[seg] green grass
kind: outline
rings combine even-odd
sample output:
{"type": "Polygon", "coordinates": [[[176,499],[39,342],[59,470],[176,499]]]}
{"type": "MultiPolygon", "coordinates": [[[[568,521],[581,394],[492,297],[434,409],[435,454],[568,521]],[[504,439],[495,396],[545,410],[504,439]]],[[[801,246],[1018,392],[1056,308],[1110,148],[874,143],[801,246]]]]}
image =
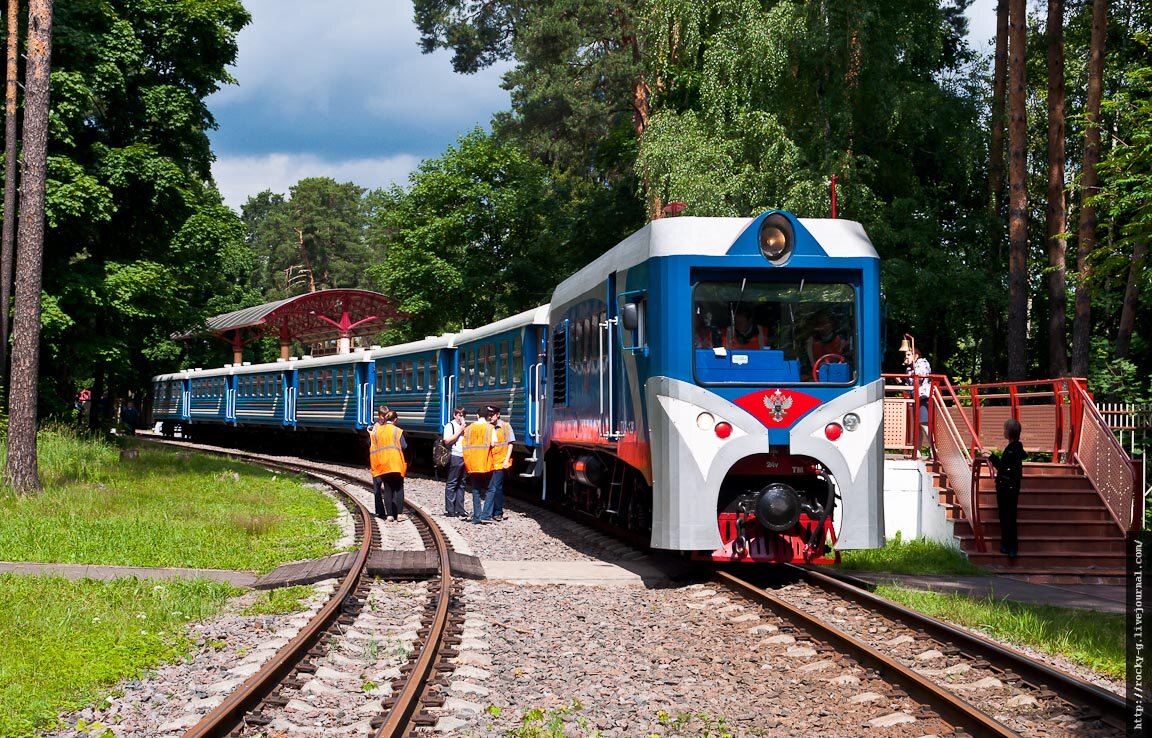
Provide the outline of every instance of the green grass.
{"type": "Polygon", "coordinates": [[[59,432],[41,432],[38,443],[44,492],[25,496],[0,491],[0,548],[5,559],[15,561],[250,570],[264,573],[284,562],[328,555],[338,534],[335,503],[293,475],[276,474],[241,463],[140,444],[138,458],[121,461],[118,447],[59,432]]]}
{"type": "MultiPolygon", "coordinates": [[[[44,491],[26,496],[0,490],[0,558],[11,561],[249,570],[265,572],[284,562],[330,554],[339,534],[335,502],[293,475],[274,474],[252,466],[121,439],[140,453],[137,458],[120,460],[120,446],[55,427],[38,435],[38,456],[44,491]]],[[[188,653],[185,624],[217,615],[240,590],[208,581],[122,579],[108,582],[0,574],[0,738],[28,737],[35,728],[49,727],[60,713],[106,698],[117,682],[188,653]]],[[[251,607],[252,615],[298,610],[304,587],[270,593],[251,607]]]]}
{"type": "Polygon", "coordinates": [[[0,682],[0,738],[30,735],[34,729],[50,727],[61,710],[79,708],[103,697],[116,681],[183,655],[191,645],[183,633],[185,623],[214,615],[237,590],[229,585],[204,581],[118,579],[113,581],[71,580],[54,577],[30,577],[7,574],[0,575],[0,682]]]}
{"type": "Polygon", "coordinates": [[[242,610],[239,614],[248,616],[259,615],[271,615],[293,613],[301,610],[305,601],[314,591],[312,586],[302,586],[283,587],[263,592],[256,601],[242,610]]]}
{"type": "Polygon", "coordinates": [[[958,550],[923,538],[906,542],[898,535],[892,539],[888,540],[883,548],[878,549],[843,551],[838,569],[884,572],[906,574],[931,574],[986,575],[987,571],[973,564],[958,550]]]}
{"type": "Polygon", "coordinates": [[[875,593],[926,614],[985,633],[999,640],[1061,656],[1119,680],[1125,679],[1125,618],[1121,615],[1048,606],[1036,606],[995,599],[975,600],[964,596],[926,592],[891,586],[878,586],[875,593]]]}

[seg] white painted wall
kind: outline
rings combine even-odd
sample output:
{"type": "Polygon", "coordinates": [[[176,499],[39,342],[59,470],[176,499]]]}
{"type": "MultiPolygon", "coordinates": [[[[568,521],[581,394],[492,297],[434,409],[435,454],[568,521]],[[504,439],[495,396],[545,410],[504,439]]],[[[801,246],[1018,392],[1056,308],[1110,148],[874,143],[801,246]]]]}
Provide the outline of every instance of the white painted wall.
{"type": "Polygon", "coordinates": [[[886,459],[884,474],[884,503],[885,537],[891,540],[898,532],[904,541],[914,540],[923,537],[951,547],[958,547],[958,543],[953,536],[952,526],[946,516],[946,508],[939,503],[937,493],[923,461],[904,459],[886,459]]]}

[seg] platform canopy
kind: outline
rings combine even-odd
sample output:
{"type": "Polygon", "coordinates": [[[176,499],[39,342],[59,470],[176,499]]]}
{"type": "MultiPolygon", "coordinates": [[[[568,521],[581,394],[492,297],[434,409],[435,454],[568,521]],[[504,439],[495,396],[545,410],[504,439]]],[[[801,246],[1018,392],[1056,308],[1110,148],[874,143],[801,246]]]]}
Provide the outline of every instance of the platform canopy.
{"type": "Polygon", "coordinates": [[[172,336],[176,339],[186,339],[207,333],[232,343],[236,364],[242,359],[243,346],[271,334],[279,335],[282,355],[286,359],[292,340],[311,345],[335,340],[340,353],[348,352],[353,338],[374,335],[384,330],[387,321],[398,316],[389,299],[380,293],[353,289],[332,289],[309,293],[224,314],[209,319],[204,329],[172,336]]]}

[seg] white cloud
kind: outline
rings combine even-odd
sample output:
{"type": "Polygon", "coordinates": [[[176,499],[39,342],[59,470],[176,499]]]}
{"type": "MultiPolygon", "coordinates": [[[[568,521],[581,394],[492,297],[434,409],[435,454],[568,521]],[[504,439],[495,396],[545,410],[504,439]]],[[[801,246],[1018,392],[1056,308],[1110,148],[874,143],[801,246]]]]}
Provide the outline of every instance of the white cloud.
{"type": "Polygon", "coordinates": [[[418,166],[420,158],[407,154],[386,157],[339,160],[327,160],[312,154],[273,153],[259,156],[222,156],[213,164],[213,176],[221,190],[225,203],[238,211],[248,198],[265,190],[286,195],[291,187],[305,177],[330,177],[339,182],[351,182],[369,189],[382,188],[398,183],[406,183],[408,175],[418,166]]]}
{"type": "Polygon", "coordinates": [[[405,0],[343,0],[338,3],[317,3],[313,0],[248,0],[245,4],[254,19],[238,36],[239,54],[233,73],[240,85],[226,87],[214,96],[210,105],[214,109],[257,102],[288,119],[337,113],[350,109],[391,118],[430,120],[477,107],[489,111],[507,107],[508,94],[498,88],[504,65],[467,76],[453,73],[447,51],[427,55],[420,53],[411,3],[405,0]]]}

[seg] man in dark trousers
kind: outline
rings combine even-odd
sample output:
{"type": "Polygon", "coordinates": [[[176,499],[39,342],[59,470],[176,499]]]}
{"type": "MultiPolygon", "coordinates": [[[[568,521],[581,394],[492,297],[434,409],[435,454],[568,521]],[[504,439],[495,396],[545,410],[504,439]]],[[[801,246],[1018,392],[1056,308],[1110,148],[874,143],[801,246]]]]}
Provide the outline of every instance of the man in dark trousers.
{"type": "Polygon", "coordinates": [[[989,461],[996,470],[995,484],[1001,530],[1001,543],[1000,552],[1014,559],[1018,552],[1017,527],[1017,512],[1025,453],[1020,441],[1021,425],[1019,421],[1010,417],[1004,424],[1004,437],[1009,443],[1001,454],[989,453],[989,461]]]}

